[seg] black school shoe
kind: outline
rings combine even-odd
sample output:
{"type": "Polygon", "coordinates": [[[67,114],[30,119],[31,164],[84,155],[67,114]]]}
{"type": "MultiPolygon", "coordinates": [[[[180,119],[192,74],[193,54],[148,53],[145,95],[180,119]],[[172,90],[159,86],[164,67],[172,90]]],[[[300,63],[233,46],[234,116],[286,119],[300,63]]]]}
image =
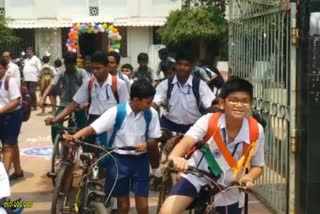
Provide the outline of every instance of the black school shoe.
{"type": "Polygon", "coordinates": [[[16,181],[16,180],[24,178],[24,172],[23,171],[19,174],[14,173],[9,176],[9,181],[16,181]]]}

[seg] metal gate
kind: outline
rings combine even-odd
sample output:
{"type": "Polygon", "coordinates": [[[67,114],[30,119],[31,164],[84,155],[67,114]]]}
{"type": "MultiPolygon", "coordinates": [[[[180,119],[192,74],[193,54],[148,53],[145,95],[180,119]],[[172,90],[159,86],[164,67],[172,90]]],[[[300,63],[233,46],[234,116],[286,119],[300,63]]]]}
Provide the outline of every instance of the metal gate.
{"type": "Polygon", "coordinates": [[[295,4],[280,1],[270,0],[231,0],[229,7],[229,62],[231,74],[245,78],[251,81],[254,86],[254,93],[253,110],[259,112],[267,122],[267,126],[265,130],[265,157],[266,165],[263,176],[257,182],[256,192],[265,199],[270,206],[278,213],[286,213],[293,212],[294,202],[294,194],[289,194],[289,190],[294,193],[294,159],[291,150],[292,139],[294,139],[295,127],[295,47],[292,40],[292,29],[295,29],[295,4]]]}

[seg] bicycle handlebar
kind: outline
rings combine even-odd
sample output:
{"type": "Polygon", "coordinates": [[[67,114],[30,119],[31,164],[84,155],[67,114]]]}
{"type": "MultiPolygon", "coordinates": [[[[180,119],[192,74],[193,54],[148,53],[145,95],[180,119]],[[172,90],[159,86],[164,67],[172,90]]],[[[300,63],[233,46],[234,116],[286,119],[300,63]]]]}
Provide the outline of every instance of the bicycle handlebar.
{"type": "Polygon", "coordinates": [[[115,151],[116,150],[131,151],[135,151],[136,149],[136,147],[130,146],[118,147],[108,148],[104,146],[101,145],[91,144],[81,140],[76,139],[73,141],[77,144],[89,146],[99,149],[105,152],[115,151]]]}

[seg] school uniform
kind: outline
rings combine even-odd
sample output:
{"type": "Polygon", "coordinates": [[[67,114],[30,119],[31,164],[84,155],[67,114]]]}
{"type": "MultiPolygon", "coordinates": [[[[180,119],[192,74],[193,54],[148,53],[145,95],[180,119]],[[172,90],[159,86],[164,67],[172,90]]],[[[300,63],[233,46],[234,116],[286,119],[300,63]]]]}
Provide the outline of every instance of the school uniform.
{"type": "MultiPolygon", "coordinates": [[[[246,118],[243,120],[241,128],[238,134],[232,142],[229,142],[226,129],[226,121],[225,114],[222,114],[218,122],[218,127],[221,135],[229,151],[235,160],[239,160],[243,153],[243,144],[250,144],[250,137],[249,124],[246,118]]],[[[183,178],[175,185],[171,191],[170,195],[185,195],[191,197],[196,197],[201,187],[207,184],[206,180],[190,174],[183,174],[183,178]]],[[[215,204],[216,207],[222,207],[227,206],[234,207],[234,209],[242,208],[244,204],[244,194],[240,193],[238,189],[233,189],[224,193],[224,196],[218,194],[216,197],[215,204]]],[[[186,136],[190,136],[198,142],[202,141],[208,130],[209,121],[212,114],[206,114],[195,123],[186,134],[186,136]]],[[[265,165],[264,156],[264,132],[262,127],[259,123],[259,135],[255,152],[250,162],[250,166],[257,166],[262,167],[265,165]]],[[[197,150],[188,161],[190,166],[193,166],[208,171],[208,164],[201,151],[197,150]]],[[[233,180],[232,169],[223,172],[218,182],[220,184],[226,186],[230,186],[233,180]]],[[[222,154],[211,149],[214,158],[219,158],[222,154]]],[[[212,138],[206,143],[215,143],[212,138]]]]}
{"type": "MultiPolygon", "coordinates": [[[[153,102],[159,106],[163,105],[167,106],[167,112],[162,116],[161,121],[161,127],[177,132],[184,133],[201,117],[201,114],[194,94],[192,89],[193,79],[192,75],[190,75],[186,83],[182,86],[177,80],[177,76],[175,76],[172,82],[173,86],[170,99],[168,100],[167,94],[168,88],[168,79],[163,81],[157,86],[156,90],[156,94],[154,98],[153,102]]],[[[200,81],[199,90],[200,100],[201,106],[205,109],[209,108],[213,99],[215,99],[215,96],[205,82],[200,81]]]]}
{"type": "MultiPolygon", "coordinates": [[[[14,145],[17,143],[18,137],[20,132],[22,121],[22,114],[21,107],[20,105],[10,112],[4,114],[0,114],[0,140],[3,144],[14,145]]],[[[8,82],[8,90],[5,89],[5,82],[6,76],[4,76],[0,81],[0,109],[4,107],[10,103],[10,101],[14,100],[21,97],[20,87],[18,85],[15,78],[11,76],[8,82]]]]}
{"type": "MultiPolygon", "coordinates": [[[[101,87],[99,83],[95,78],[93,83],[93,87],[89,93],[89,81],[84,82],[74,96],[73,101],[79,104],[88,103],[90,98],[90,104],[88,112],[89,115],[88,120],[88,125],[89,125],[102,115],[106,111],[112,107],[117,105],[117,101],[112,91],[112,76],[108,75],[107,79],[101,87]]],[[[126,84],[124,81],[118,78],[117,81],[117,91],[120,103],[129,101],[129,95],[126,84]]],[[[95,143],[96,139],[96,135],[86,138],[91,143],[95,143]]],[[[100,137],[100,141],[106,141],[106,137],[103,133],[100,137]]],[[[104,142],[99,142],[102,143],[104,142]]]]}
{"type": "Polygon", "coordinates": [[[132,83],[129,78],[129,77],[124,74],[120,71],[118,71],[116,75],[116,76],[125,82],[129,93],[130,95],[130,91],[132,83]]]}
{"type": "MultiPolygon", "coordinates": [[[[149,160],[148,153],[146,152],[124,151],[118,150],[113,154],[117,162],[117,166],[109,157],[110,164],[106,164],[108,176],[107,176],[105,188],[106,192],[110,192],[116,180],[116,185],[111,195],[115,197],[120,197],[127,196],[130,190],[134,192],[138,196],[148,197],[149,188],[149,160]],[[119,173],[117,177],[117,172],[119,173]]],[[[135,146],[138,144],[147,140],[145,134],[147,125],[144,117],[144,113],[140,112],[136,115],[132,110],[128,102],[126,105],[126,115],[121,127],[116,134],[112,147],[135,146]]],[[[117,107],[112,107],[93,123],[91,125],[97,134],[107,131],[108,139],[110,138],[116,121],[117,107]]],[[[152,118],[149,125],[148,134],[149,138],[159,138],[161,135],[160,126],[157,112],[153,109],[151,109],[152,118]]]]}
{"type": "Polygon", "coordinates": [[[20,87],[21,83],[21,76],[19,68],[16,64],[10,61],[8,64],[8,68],[6,72],[6,74],[11,76],[15,78],[19,87],[20,87]]]}

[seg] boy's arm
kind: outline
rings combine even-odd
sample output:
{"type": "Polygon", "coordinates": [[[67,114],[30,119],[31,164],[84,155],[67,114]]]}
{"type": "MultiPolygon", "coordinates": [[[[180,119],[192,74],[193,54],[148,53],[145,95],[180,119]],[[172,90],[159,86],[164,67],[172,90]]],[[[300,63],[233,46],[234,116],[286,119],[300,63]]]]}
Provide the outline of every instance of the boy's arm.
{"type": "Polygon", "coordinates": [[[39,107],[43,108],[44,102],[44,101],[53,88],[55,86],[51,84],[47,87],[47,88],[42,96],[39,101],[38,104],[39,107]]]}
{"type": "Polygon", "coordinates": [[[63,119],[74,111],[79,107],[80,107],[80,104],[77,103],[73,101],[72,102],[68,104],[60,114],[51,121],[51,123],[54,123],[62,121],[63,119]]]}
{"type": "Polygon", "coordinates": [[[20,97],[13,100],[10,101],[7,105],[2,108],[0,108],[0,115],[5,114],[13,110],[19,106],[20,104],[20,98],[20,97]]]}
{"type": "Polygon", "coordinates": [[[165,103],[167,99],[167,90],[168,80],[164,81],[163,81],[157,86],[156,91],[156,93],[153,100],[152,107],[157,110],[158,110],[160,105],[165,104],[165,103]]]}
{"type": "Polygon", "coordinates": [[[84,128],[79,131],[72,136],[74,140],[75,139],[79,139],[79,138],[91,135],[93,135],[97,134],[94,129],[90,126],[88,126],[84,128]]]}

